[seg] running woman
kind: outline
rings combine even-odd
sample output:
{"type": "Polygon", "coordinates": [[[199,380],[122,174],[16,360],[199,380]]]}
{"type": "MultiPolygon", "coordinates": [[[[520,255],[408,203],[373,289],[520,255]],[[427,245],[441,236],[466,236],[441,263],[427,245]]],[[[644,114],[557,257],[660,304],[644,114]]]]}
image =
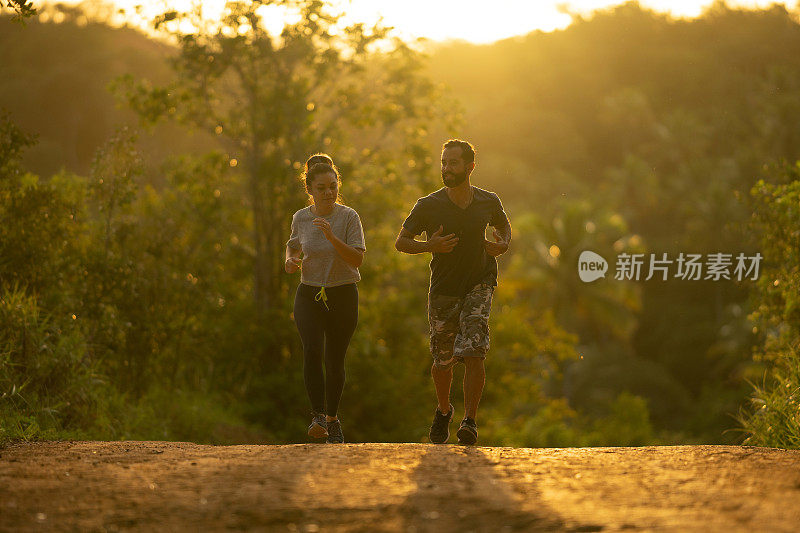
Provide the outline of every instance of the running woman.
{"type": "Polygon", "coordinates": [[[286,248],[285,271],[291,275],[301,269],[301,281],[296,292],[294,306],[294,319],[303,344],[304,360],[304,380],[312,410],[312,420],[307,433],[314,438],[327,438],[328,443],[344,443],[338,409],[345,381],[345,355],[358,319],[358,292],[356,283],[361,280],[358,268],[362,263],[366,246],[361,221],[356,211],[340,202],[339,190],[341,181],[338,170],[329,156],[320,153],[308,158],[302,177],[307,193],[311,196],[312,204],[294,213],[291,225],[291,235],[286,248]]]}
{"type": "Polygon", "coordinates": [[[484,360],[489,348],[489,315],[498,272],[496,257],[506,252],[511,240],[511,227],[497,194],[470,185],[470,176],[475,166],[475,150],[469,142],[455,139],[444,143],[441,159],[441,175],[445,187],[419,199],[404,223],[395,244],[397,251],[413,254],[428,252],[432,253],[428,306],[430,333],[430,347],[433,359],[431,371],[438,403],[429,435],[431,442],[441,444],[450,439],[449,426],[454,410],[450,400],[453,365],[459,361],[466,365],[463,385],[465,414],[457,434],[459,444],[476,444],[478,433],[476,419],[478,406],[485,382],[484,360]],[[494,243],[485,239],[487,225],[493,226],[494,243]],[[427,234],[427,241],[419,241],[414,238],[423,232],[427,234]]]}

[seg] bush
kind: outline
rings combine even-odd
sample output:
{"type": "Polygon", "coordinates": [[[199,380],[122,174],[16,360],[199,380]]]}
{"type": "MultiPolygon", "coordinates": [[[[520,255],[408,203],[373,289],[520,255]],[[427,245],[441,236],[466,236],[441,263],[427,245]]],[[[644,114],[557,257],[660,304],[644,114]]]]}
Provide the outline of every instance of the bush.
{"type": "Polygon", "coordinates": [[[21,288],[3,292],[0,298],[0,441],[11,439],[51,438],[69,436],[78,437],[107,431],[110,418],[104,411],[105,402],[101,399],[108,394],[108,383],[98,369],[98,365],[87,357],[86,344],[77,321],[70,316],[62,323],[42,313],[33,296],[26,295],[21,288]]]}
{"type": "Polygon", "coordinates": [[[770,184],[760,180],[751,191],[753,202],[753,226],[760,233],[764,266],[753,297],[755,311],[748,317],[755,322],[754,331],[760,335],[761,343],[754,355],[755,360],[764,366],[764,376],[760,384],[754,383],[750,406],[741,408],[738,419],[749,436],[744,444],[790,448],[800,448],[800,359],[798,355],[800,344],[800,247],[800,163],[793,165],[772,170],[772,176],[779,184],[770,184]]]}

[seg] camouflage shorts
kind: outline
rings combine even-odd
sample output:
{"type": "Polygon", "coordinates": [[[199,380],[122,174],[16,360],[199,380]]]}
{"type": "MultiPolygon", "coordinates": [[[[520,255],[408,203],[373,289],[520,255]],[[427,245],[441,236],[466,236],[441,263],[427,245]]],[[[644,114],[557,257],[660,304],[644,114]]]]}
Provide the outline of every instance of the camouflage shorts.
{"type": "Polygon", "coordinates": [[[478,284],[463,298],[433,294],[429,294],[428,313],[430,328],[430,348],[434,363],[438,367],[449,369],[457,362],[463,362],[464,357],[485,357],[489,349],[489,317],[494,287],[486,284],[478,284]]]}

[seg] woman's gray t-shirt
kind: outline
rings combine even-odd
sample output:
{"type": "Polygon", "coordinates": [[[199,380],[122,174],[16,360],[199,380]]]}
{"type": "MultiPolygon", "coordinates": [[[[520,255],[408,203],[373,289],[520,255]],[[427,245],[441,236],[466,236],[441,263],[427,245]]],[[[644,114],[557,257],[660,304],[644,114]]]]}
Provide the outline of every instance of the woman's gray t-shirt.
{"type": "Polygon", "coordinates": [[[291,248],[301,250],[303,254],[301,272],[301,283],[317,287],[332,287],[360,281],[361,277],[358,268],[349,265],[339,254],[334,247],[326,238],[321,229],[311,223],[316,218],[325,218],[330,224],[334,235],[348,245],[362,250],[366,250],[363,230],[359,216],[355,210],[336,202],[331,213],[325,216],[319,217],[311,212],[311,206],[299,210],[292,216],[291,233],[287,246],[291,248]]]}

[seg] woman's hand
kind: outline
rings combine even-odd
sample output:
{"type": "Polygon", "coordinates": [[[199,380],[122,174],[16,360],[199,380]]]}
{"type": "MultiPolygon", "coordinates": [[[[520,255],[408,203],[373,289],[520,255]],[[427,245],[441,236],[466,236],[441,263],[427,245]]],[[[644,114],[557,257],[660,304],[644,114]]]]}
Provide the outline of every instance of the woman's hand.
{"type": "Polygon", "coordinates": [[[331,226],[329,222],[323,218],[316,218],[311,222],[322,231],[326,238],[332,245],[342,259],[350,265],[357,268],[362,264],[364,251],[353,247],[347,244],[333,234],[331,226]]]}
{"type": "Polygon", "coordinates": [[[285,262],[285,271],[290,274],[297,272],[301,268],[302,262],[301,258],[295,257],[288,257],[285,262]]]}
{"type": "Polygon", "coordinates": [[[332,230],[331,226],[329,222],[323,218],[315,218],[311,223],[321,229],[326,238],[330,241],[333,237],[332,230]]]}

